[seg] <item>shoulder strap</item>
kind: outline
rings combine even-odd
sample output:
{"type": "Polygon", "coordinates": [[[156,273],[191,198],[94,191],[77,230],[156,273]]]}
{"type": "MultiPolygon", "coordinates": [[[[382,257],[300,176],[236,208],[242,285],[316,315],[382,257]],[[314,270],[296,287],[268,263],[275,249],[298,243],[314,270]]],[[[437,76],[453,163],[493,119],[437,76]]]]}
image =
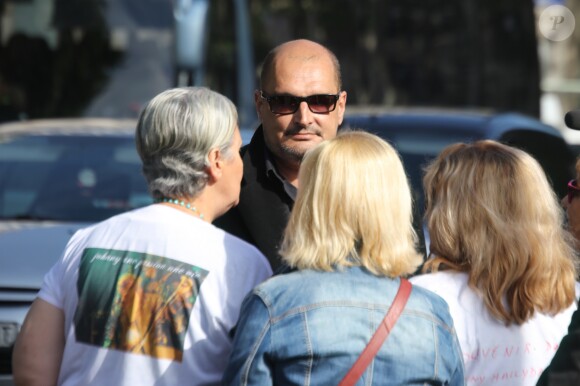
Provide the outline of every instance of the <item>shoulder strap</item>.
{"type": "Polygon", "coordinates": [[[346,386],[355,385],[379,350],[391,331],[404,308],[410,295],[412,288],[411,284],[406,278],[401,278],[399,289],[385,317],[369,342],[354,364],[349,371],[340,382],[338,386],[346,386]]]}

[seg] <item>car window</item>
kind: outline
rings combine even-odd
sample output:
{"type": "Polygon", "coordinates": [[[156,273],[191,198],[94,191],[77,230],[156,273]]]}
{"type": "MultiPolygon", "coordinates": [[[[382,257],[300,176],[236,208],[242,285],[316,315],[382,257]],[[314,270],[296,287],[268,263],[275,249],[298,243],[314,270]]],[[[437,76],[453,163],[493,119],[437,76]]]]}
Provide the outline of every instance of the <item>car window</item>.
{"type": "Polygon", "coordinates": [[[21,137],[0,143],[0,219],[31,219],[92,222],[101,220],[116,214],[151,203],[144,177],[141,172],[140,161],[132,138],[117,136],[106,137],[94,136],[36,136],[32,137],[21,137]]]}

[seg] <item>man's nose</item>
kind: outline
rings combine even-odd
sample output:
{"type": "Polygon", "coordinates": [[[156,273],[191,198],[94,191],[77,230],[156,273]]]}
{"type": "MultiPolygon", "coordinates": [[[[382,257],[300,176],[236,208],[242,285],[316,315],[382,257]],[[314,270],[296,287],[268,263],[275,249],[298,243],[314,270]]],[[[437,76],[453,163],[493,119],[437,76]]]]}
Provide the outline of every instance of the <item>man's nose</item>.
{"type": "Polygon", "coordinates": [[[297,123],[301,124],[303,126],[309,126],[312,122],[314,113],[312,113],[306,101],[302,101],[299,106],[297,110],[294,114],[294,121],[297,123]]]}

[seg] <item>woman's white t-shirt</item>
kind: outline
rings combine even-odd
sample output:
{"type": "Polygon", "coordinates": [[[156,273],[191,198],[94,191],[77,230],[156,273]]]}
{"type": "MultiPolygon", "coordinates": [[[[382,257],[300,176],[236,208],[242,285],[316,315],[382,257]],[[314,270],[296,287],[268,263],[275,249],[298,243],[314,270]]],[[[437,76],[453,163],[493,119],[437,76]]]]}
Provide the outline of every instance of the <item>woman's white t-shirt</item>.
{"type": "MultiPolygon", "coordinates": [[[[466,385],[480,385],[531,386],[535,385],[544,368],[548,366],[568,328],[573,313],[577,307],[577,302],[555,316],[546,315],[536,312],[532,318],[522,325],[512,324],[508,326],[497,320],[488,312],[482,299],[475,291],[468,286],[468,277],[466,273],[446,271],[416,276],[410,279],[413,284],[426,288],[439,295],[448,303],[464,358],[466,385]]],[[[576,296],[580,295],[580,284],[576,283],[576,296]]]]}
{"type": "Polygon", "coordinates": [[[69,242],[62,257],[45,277],[39,297],[64,311],[66,344],[59,376],[59,385],[111,384],[118,385],[202,385],[219,384],[231,348],[232,330],[236,323],[243,298],[253,287],[272,275],[268,261],[255,247],[191,215],[163,205],[153,205],[116,216],[75,233],[69,242]]]}

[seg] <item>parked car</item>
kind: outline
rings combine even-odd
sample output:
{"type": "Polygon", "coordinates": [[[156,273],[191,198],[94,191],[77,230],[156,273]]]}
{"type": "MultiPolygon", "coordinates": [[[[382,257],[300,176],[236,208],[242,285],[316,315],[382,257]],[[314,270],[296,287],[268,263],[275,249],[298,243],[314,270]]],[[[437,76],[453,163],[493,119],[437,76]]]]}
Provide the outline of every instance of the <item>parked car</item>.
{"type": "Polygon", "coordinates": [[[88,119],[54,119],[11,123],[0,125],[0,355],[0,385],[11,385],[11,355],[13,343],[22,321],[42,282],[44,275],[61,255],[70,236],[78,229],[116,214],[151,203],[134,140],[136,120],[88,119]]]}
{"type": "Polygon", "coordinates": [[[422,220],[424,204],[422,185],[423,167],[445,147],[455,142],[470,142],[482,139],[493,139],[525,150],[537,159],[551,181],[554,189],[560,198],[565,195],[567,183],[574,175],[575,154],[558,130],[534,118],[515,113],[500,113],[447,110],[410,109],[391,110],[348,107],[342,128],[358,128],[372,132],[389,141],[400,153],[412,187],[415,206],[415,224],[419,234],[423,234],[422,220]]]}

